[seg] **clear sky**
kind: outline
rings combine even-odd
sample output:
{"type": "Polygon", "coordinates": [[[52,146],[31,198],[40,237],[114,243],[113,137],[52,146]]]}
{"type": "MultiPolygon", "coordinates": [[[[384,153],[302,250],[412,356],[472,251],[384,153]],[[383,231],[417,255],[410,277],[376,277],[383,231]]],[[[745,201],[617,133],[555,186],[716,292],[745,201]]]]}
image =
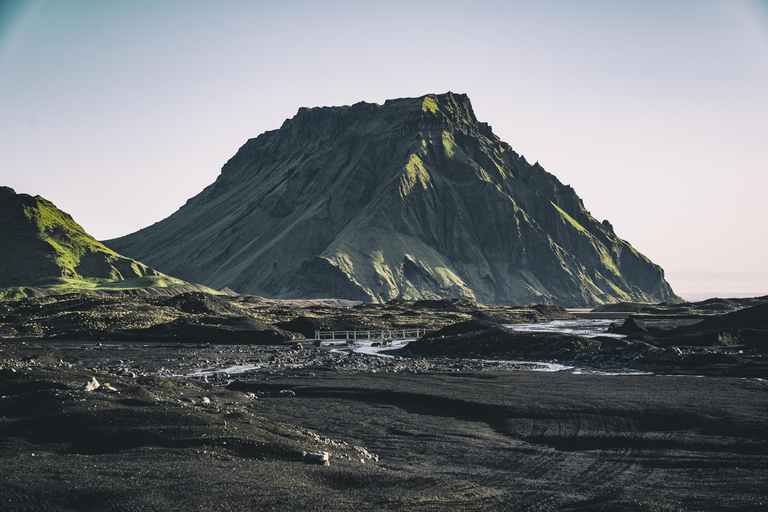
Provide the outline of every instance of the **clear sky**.
{"type": "Polygon", "coordinates": [[[247,139],[278,127],[302,106],[340,105],[452,91],[469,94],[477,115],[518,152],[575,188],[594,217],[611,221],[617,234],[664,268],[674,289],[680,294],[768,295],[768,2],[764,0],[426,1],[296,1],[4,0],[0,2],[0,184],[49,199],[100,240],[121,236],[163,219],[215,180],[222,166],[247,139]]]}

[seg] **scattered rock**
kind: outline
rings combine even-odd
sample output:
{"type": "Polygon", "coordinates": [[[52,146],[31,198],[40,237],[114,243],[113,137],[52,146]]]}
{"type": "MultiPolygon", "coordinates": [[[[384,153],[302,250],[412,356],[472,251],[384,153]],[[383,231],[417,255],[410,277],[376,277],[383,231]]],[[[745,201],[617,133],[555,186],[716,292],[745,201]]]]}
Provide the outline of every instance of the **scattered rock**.
{"type": "Polygon", "coordinates": [[[302,455],[305,462],[321,465],[330,466],[329,457],[329,452],[322,451],[324,452],[302,452],[302,455]]]}
{"type": "Polygon", "coordinates": [[[95,390],[99,388],[100,384],[96,378],[92,376],[92,378],[81,386],[80,390],[90,392],[95,390]]]}
{"type": "Polygon", "coordinates": [[[279,396],[284,397],[289,397],[296,396],[296,393],[292,390],[280,390],[279,392],[279,396]]]}
{"type": "MultiPolygon", "coordinates": [[[[379,459],[378,455],[373,454],[369,452],[363,447],[357,446],[352,447],[362,456],[370,460],[378,461],[379,459]]],[[[361,459],[361,462],[364,462],[364,459],[361,459]]]]}
{"type": "Polygon", "coordinates": [[[617,334],[634,334],[648,331],[648,328],[644,322],[635,318],[631,316],[626,319],[622,325],[612,325],[610,331],[617,334]]]}

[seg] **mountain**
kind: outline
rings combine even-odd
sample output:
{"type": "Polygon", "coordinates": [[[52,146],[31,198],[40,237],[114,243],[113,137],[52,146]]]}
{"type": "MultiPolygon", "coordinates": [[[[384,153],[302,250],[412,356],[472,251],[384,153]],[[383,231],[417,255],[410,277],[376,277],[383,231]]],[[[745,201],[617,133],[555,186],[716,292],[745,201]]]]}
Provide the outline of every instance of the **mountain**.
{"type": "Polygon", "coordinates": [[[70,216],[42,197],[16,193],[10,187],[0,187],[0,283],[0,287],[27,286],[43,279],[54,278],[93,278],[109,280],[121,280],[148,276],[168,277],[139,262],[122,256],[108,248],[88,234],[70,216]]]}
{"type": "Polygon", "coordinates": [[[477,121],[468,96],[450,93],[386,101],[383,105],[364,103],[339,107],[302,108],[279,128],[249,140],[224,166],[218,179],[167,219],[125,237],[104,242],[111,247],[187,280],[240,292],[280,298],[331,297],[372,301],[461,297],[497,304],[554,303],[570,306],[586,306],[615,301],[678,301],[663,274],[663,270],[615,235],[610,223],[594,220],[572,188],[563,184],[537,164],[531,165],[495,135],[488,124],[477,121]]]}

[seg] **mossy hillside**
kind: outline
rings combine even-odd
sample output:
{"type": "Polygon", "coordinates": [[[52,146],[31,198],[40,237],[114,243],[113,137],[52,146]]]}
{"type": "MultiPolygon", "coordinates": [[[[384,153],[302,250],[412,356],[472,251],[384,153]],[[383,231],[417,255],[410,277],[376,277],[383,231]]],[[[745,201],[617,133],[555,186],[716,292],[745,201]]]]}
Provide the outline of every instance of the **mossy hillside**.
{"type": "Polygon", "coordinates": [[[120,255],[92,237],[70,216],[42,197],[35,197],[25,194],[11,194],[0,200],[0,237],[4,242],[0,248],[0,286],[28,286],[43,278],[64,278],[68,280],[46,283],[43,288],[58,288],[80,289],[97,287],[108,281],[122,282],[128,279],[144,277],[156,277],[171,283],[172,279],[139,262],[120,255]]]}
{"type": "Polygon", "coordinates": [[[96,289],[130,289],[156,287],[175,287],[187,284],[182,280],[163,275],[154,275],[116,281],[103,281],[96,286],[96,289]]]}
{"type": "Polygon", "coordinates": [[[19,287],[12,287],[10,288],[0,288],[0,300],[17,300],[31,297],[35,296],[33,292],[29,288],[19,287]]]}
{"type": "Polygon", "coordinates": [[[58,295],[88,291],[102,291],[107,292],[111,291],[140,290],[150,293],[150,289],[167,288],[194,289],[209,294],[219,295],[224,293],[199,285],[190,285],[184,281],[166,276],[150,276],[121,280],[108,280],[96,278],[48,278],[35,281],[28,286],[0,288],[0,300],[15,300],[45,296],[58,295]]]}

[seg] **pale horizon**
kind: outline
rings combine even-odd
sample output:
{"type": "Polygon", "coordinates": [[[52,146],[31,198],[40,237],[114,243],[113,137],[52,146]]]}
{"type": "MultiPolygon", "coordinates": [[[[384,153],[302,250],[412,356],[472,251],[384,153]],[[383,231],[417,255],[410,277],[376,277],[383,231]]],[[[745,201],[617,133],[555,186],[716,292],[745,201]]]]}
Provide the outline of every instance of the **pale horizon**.
{"type": "Polygon", "coordinates": [[[468,94],[478,118],[519,153],[573,187],[594,217],[612,222],[616,233],[662,268],[676,293],[688,300],[699,294],[734,297],[768,295],[768,237],[763,235],[768,174],[768,5],[760,0],[652,2],[418,2],[394,2],[383,5],[344,1],[280,4],[269,2],[100,2],[6,1],[0,10],[0,185],[51,200],[100,241],[126,235],[166,218],[215,180],[223,166],[248,139],[278,128],[301,107],[331,106],[452,92],[468,94]]]}
{"type": "Polygon", "coordinates": [[[768,272],[692,272],[683,270],[673,272],[671,278],[674,282],[673,288],[677,295],[690,302],[696,302],[711,298],[739,298],[760,297],[768,295],[768,272]]]}

